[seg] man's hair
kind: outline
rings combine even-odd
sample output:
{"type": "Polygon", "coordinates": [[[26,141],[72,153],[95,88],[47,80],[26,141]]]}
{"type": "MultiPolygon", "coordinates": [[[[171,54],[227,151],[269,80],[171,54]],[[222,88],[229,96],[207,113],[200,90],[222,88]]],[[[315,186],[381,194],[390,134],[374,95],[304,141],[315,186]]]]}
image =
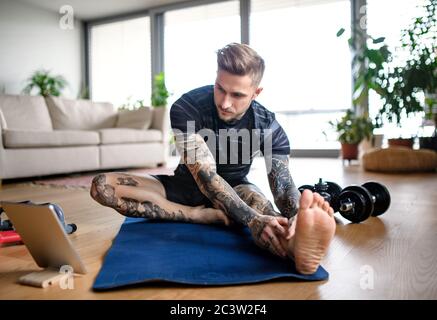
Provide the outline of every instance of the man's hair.
{"type": "Polygon", "coordinates": [[[222,48],[217,51],[217,62],[219,70],[223,70],[235,75],[242,75],[240,76],[248,75],[252,77],[252,83],[254,86],[258,86],[262,79],[265,68],[264,60],[252,48],[245,44],[231,43],[222,48]]]}

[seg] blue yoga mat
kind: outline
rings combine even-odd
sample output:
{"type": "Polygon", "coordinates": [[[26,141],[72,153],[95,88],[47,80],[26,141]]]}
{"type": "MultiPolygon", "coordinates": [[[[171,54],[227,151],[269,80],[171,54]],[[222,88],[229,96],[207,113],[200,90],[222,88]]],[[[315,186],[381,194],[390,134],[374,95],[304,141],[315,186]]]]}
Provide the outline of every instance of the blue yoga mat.
{"type": "Polygon", "coordinates": [[[302,275],[297,273],[292,260],[285,260],[257,247],[254,243],[247,228],[230,228],[222,226],[156,221],[140,219],[127,218],[123,224],[112,246],[106,256],[102,267],[93,285],[93,290],[103,290],[115,288],[122,286],[154,281],[162,281],[185,284],[202,285],[224,285],[254,283],[278,278],[308,280],[324,280],[328,278],[328,274],[321,266],[313,275],[302,275]]]}

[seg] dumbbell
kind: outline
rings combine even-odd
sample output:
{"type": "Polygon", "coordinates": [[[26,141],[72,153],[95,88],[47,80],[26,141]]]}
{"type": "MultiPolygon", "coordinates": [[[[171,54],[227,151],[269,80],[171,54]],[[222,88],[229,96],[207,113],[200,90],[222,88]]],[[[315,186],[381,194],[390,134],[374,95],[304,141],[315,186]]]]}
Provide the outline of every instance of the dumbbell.
{"type": "Polygon", "coordinates": [[[342,190],[338,198],[339,208],[339,213],[345,218],[354,223],[359,223],[367,219],[371,216],[377,216],[381,215],[387,211],[390,205],[391,199],[388,189],[382,184],[375,182],[367,182],[360,186],[358,185],[352,185],[347,187],[342,190]]]}
{"type": "Polygon", "coordinates": [[[3,220],[1,219],[1,215],[4,211],[3,208],[0,207],[0,232],[3,231],[9,231],[13,230],[13,227],[11,222],[9,221],[11,220],[3,220]]]}
{"type": "Polygon", "coordinates": [[[302,193],[306,189],[319,193],[330,205],[333,209],[336,213],[339,209],[338,197],[343,189],[337,184],[333,182],[328,181],[324,181],[320,177],[319,182],[314,185],[303,185],[297,189],[302,193]]]}
{"type": "Polygon", "coordinates": [[[52,207],[56,213],[58,217],[58,218],[67,234],[71,234],[75,232],[77,229],[77,227],[75,223],[67,224],[65,222],[65,218],[64,213],[62,209],[59,205],[51,203],[46,203],[42,205],[48,205],[52,207]]]}
{"type": "Polygon", "coordinates": [[[0,207],[0,245],[7,244],[17,243],[17,244],[22,242],[21,238],[18,233],[14,230],[13,225],[10,221],[11,220],[3,220],[2,221],[1,216],[4,211],[2,207],[0,207]]]}
{"type": "Polygon", "coordinates": [[[304,185],[298,188],[301,193],[306,189],[319,193],[326,201],[328,201],[335,212],[339,212],[342,216],[352,222],[357,223],[361,222],[372,216],[378,216],[386,212],[390,205],[391,200],[389,190],[383,185],[376,182],[367,182],[361,186],[357,185],[352,185],[342,189],[338,184],[331,182],[324,182],[319,178],[319,182],[313,186],[309,185],[304,185]]]}

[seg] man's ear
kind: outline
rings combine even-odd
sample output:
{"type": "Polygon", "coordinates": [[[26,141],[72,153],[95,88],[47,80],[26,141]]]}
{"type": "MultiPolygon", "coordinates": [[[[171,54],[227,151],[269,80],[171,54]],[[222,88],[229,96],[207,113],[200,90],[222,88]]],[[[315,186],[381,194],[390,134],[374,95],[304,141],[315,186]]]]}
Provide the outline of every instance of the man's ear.
{"type": "Polygon", "coordinates": [[[257,99],[256,98],[263,90],[263,88],[262,87],[258,87],[255,92],[253,99],[257,99]]]}

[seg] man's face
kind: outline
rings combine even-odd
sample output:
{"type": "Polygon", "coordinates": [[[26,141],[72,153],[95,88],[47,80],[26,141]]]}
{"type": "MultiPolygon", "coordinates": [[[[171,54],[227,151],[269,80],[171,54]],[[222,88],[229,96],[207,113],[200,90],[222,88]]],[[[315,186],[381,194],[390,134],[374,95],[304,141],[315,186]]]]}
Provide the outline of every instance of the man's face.
{"type": "Polygon", "coordinates": [[[263,89],[252,85],[252,78],[248,75],[243,76],[235,75],[223,70],[218,70],[216,81],[214,87],[214,100],[220,120],[227,122],[238,119],[241,119],[250,106],[251,102],[257,97],[262,90],[263,89]]]}

